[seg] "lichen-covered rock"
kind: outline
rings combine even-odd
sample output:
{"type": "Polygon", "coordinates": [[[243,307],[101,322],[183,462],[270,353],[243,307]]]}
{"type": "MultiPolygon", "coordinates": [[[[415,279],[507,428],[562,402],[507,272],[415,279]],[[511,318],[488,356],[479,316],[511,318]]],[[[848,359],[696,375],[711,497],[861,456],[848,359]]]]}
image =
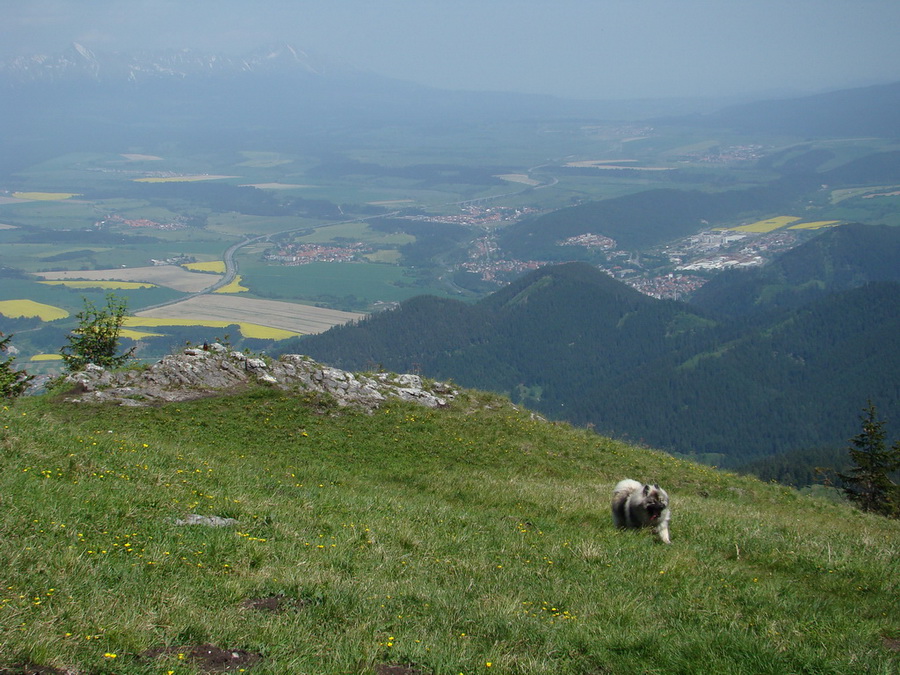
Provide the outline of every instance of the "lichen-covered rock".
{"type": "Polygon", "coordinates": [[[176,526],[181,526],[200,525],[210,527],[225,527],[238,524],[237,520],[232,518],[217,516],[206,516],[198,514],[189,514],[183,519],[178,519],[174,522],[176,526]]]}
{"type": "Polygon", "coordinates": [[[66,397],[71,402],[115,402],[129,407],[233,393],[251,386],[271,386],[286,390],[314,392],[331,395],[339,406],[357,406],[371,411],[391,398],[400,399],[433,408],[446,406],[458,393],[446,383],[427,383],[416,375],[379,373],[370,376],[352,373],[320,364],[306,356],[295,354],[285,355],[275,362],[253,357],[234,351],[230,352],[222,345],[214,344],[199,348],[185,349],[181,354],[167,356],[148,368],[109,371],[91,364],[83,371],[67,376],[66,381],[74,385],[76,390],[66,397]]]}

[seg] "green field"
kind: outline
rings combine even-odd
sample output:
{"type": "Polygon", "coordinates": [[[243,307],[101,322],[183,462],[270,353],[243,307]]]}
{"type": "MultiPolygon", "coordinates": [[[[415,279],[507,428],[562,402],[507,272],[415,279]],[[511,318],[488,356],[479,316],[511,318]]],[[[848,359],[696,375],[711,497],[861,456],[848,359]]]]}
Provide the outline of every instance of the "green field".
{"type": "Polygon", "coordinates": [[[384,673],[556,675],[657,673],[751,675],[897,673],[900,526],[897,522],[597,436],[589,432],[539,421],[494,397],[469,392],[446,411],[393,402],[371,415],[337,408],[317,398],[255,391],[236,396],[142,408],[77,405],[46,399],[22,400],[0,412],[0,495],[0,555],[4,561],[0,591],[0,670],[20,663],[108,675],[204,673],[197,661],[203,644],[236,654],[252,673],[384,673]],[[672,494],[672,546],[656,543],[649,532],[617,532],[610,521],[608,499],[613,483],[626,476],[657,479],[672,494]],[[231,527],[177,526],[189,514],[234,518],[231,527]]]}
{"type": "Polygon", "coordinates": [[[403,233],[389,233],[373,230],[366,222],[349,222],[317,227],[313,233],[307,235],[293,237],[292,241],[300,243],[337,243],[342,240],[354,242],[358,241],[375,245],[396,246],[401,246],[415,241],[415,236],[403,233]]]}
{"type": "Polygon", "coordinates": [[[443,294],[439,287],[424,286],[404,267],[385,264],[355,263],[313,263],[297,266],[270,265],[251,258],[241,257],[240,264],[243,284],[249,287],[252,293],[265,298],[321,303],[350,311],[357,311],[378,302],[398,302],[424,293],[443,294]]]}
{"type": "MultiPolygon", "coordinates": [[[[63,285],[51,285],[25,279],[14,279],[4,278],[0,284],[0,300],[10,300],[26,298],[43,303],[62,307],[74,314],[82,308],[84,297],[94,302],[102,301],[109,291],[102,288],[73,288],[63,285]]],[[[129,308],[136,309],[145,306],[152,305],[183,296],[183,293],[160,287],[151,288],[117,289],[115,295],[126,298],[129,308]]]]}

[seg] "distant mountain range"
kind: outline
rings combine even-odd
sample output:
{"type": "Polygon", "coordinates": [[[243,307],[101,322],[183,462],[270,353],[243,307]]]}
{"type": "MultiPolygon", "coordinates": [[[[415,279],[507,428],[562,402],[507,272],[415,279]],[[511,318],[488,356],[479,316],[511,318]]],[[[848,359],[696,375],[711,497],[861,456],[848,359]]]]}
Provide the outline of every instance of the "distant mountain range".
{"type": "Polygon", "coordinates": [[[351,76],[358,73],[353,68],[316,56],[287,44],[276,45],[241,56],[200,52],[189,49],[131,53],[96,53],[81,44],[73,43],[64,51],[54,54],[19,56],[0,63],[0,80],[7,84],[83,82],[87,81],[110,84],[168,79],[184,80],[191,78],[231,77],[246,74],[278,74],[282,76],[351,76]]]}
{"type": "Polygon", "coordinates": [[[670,116],[658,122],[809,135],[844,132],[864,135],[897,136],[898,84],[837,92],[819,97],[768,102],[726,109],[716,114],[672,118],[686,103],[682,101],[579,101],[546,96],[492,92],[446,91],[385,77],[324,58],[284,43],[239,56],[184,50],[125,53],[98,53],[79,43],[56,54],[18,56],[0,63],[0,117],[6,124],[0,142],[0,172],[15,169],[59,151],[113,151],[129,144],[181,143],[193,150],[219,149],[232,142],[276,144],[288,151],[295,144],[306,152],[325,143],[332,152],[348,135],[383,125],[458,124],[538,119],[637,120],[670,116]],[[849,120],[848,124],[829,125],[826,120],[849,120]]]}
{"type": "Polygon", "coordinates": [[[841,446],[856,432],[858,412],[871,398],[890,421],[900,422],[900,228],[850,225],[827,231],[761,270],[723,275],[713,290],[693,304],[654,300],[638,293],[585,263],[546,266],[473,305],[425,296],[405,302],[397,309],[285,346],[341,368],[366,370],[376,365],[399,372],[418,370],[430,377],[455,380],[464,386],[497,391],[550,416],[683,454],[692,454],[733,467],[749,460],[799,449],[841,446]]]}
{"type": "Polygon", "coordinates": [[[808,138],[870,136],[890,138],[900,138],[900,82],[888,84],[849,89],[796,98],[768,100],[724,108],[716,113],[694,117],[694,123],[704,126],[722,126],[748,133],[780,133],[808,138]]]}
{"type": "Polygon", "coordinates": [[[175,141],[188,151],[206,152],[255,145],[290,151],[334,153],[357,140],[360,134],[385,125],[449,125],[532,119],[616,119],[633,116],[642,105],[566,100],[547,96],[484,92],[446,91],[393,79],[314,56],[290,45],[280,45],[238,57],[185,50],[128,54],[101,54],[76,44],[58,54],[16,57],[0,64],[0,115],[5,127],[0,139],[0,175],[65,151],[117,152],[135,143],[147,147],[175,141]]]}

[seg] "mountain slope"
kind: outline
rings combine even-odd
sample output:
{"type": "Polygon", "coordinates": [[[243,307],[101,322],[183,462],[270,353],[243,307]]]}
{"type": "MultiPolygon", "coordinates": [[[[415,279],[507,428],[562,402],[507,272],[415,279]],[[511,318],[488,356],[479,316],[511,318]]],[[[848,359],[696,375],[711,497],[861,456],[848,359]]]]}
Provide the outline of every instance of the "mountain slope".
{"type": "Polygon", "coordinates": [[[704,310],[736,316],[752,312],[795,308],[829,293],[851,289],[874,281],[900,281],[900,228],[849,224],[829,230],[779,257],[764,267],[735,271],[727,271],[713,278],[693,295],[691,304],[704,310]]]}
{"type": "Polygon", "coordinates": [[[760,132],[797,135],[804,137],[846,137],[869,136],[896,138],[900,133],[900,120],[896,112],[900,107],[900,82],[829,92],[806,97],[764,101],[729,107],[715,113],[694,119],[698,124],[728,127],[745,132],[760,132]]]}
{"type": "Polygon", "coordinates": [[[704,223],[713,223],[736,219],[749,214],[786,210],[805,192],[818,185],[817,179],[805,173],[786,177],[765,186],[712,193],[669,188],[655,189],[566,208],[510,225],[501,232],[499,242],[503,249],[512,255],[528,259],[557,259],[571,254],[557,244],[564,239],[586,233],[600,234],[613,238],[623,250],[645,249],[695,233],[704,227],[704,223]]]}
{"type": "MultiPolygon", "coordinates": [[[[374,363],[396,371],[417,370],[428,376],[500,392],[551,417],[591,425],[605,433],[636,439],[673,452],[715,457],[713,461],[733,465],[763,456],[816,446],[840,446],[853,434],[857,412],[872,398],[890,421],[900,419],[900,361],[896,338],[900,333],[900,283],[886,282],[851,288],[866,280],[855,273],[869,266],[870,249],[841,245],[841,236],[866,236],[853,228],[824,235],[827,239],[782,261],[785,289],[812,287],[816,270],[829,269],[830,293],[783,291],[796,302],[780,312],[734,321],[682,303],[655,300],[641,295],[587,265],[574,263],[541,269],[472,306],[424,297],[362,322],[303,339],[288,348],[346,368],[370,368],[374,363]]],[[[753,298],[737,279],[734,290],[722,289],[721,298],[753,298]]],[[[883,271],[890,269],[891,254],[886,246],[883,271]]],[[[873,241],[886,234],[876,227],[873,241]]]]}
{"type": "Polygon", "coordinates": [[[720,461],[732,466],[746,459],[813,447],[842,447],[855,430],[857,414],[871,398],[895,425],[900,409],[896,384],[900,379],[897,337],[900,333],[900,283],[879,283],[828,296],[775,320],[746,326],[734,339],[720,342],[696,353],[670,370],[645,371],[642,378],[620,383],[620,396],[611,403],[613,417],[628,422],[630,436],[644,438],[654,445],[684,452],[686,447],[700,453],[724,454],[720,461]],[[641,401],[642,413],[634,416],[625,401],[641,401]]]}
{"type": "Polygon", "coordinates": [[[448,409],[435,410],[397,401],[369,413],[337,408],[327,398],[257,388],[240,394],[140,408],[67,403],[46,397],[23,400],[2,410],[0,555],[4,561],[0,606],[0,670],[15,672],[139,673],[212,671],[209,655],[222,656],[229,665],[267,672],[448,674],[494,672],[536,675],[654,672],[745,674],[891,672],[900,664],[896,611],[900,524],[761,483],[539,420],[495,397],[465,391],[448,409]],[[672,546],[661,546],[646,532],[616,532],[609,516],[608,496],[614,483],[624,476],[660,481],[672,496],[672,546]]]}
{"type": "Polygon", "coordinates": [[[694,323],[704,325],[704,320],[685,311],[684,306],[652,300],[583,262],[538,269],[472,306],[461,302],[422,297],[402,304],[399,309],[374,315],[354,325],[342,326],[321,335],[304,337],[298,343],[286,342],[286,351],[298,347],[316,358],[349,369],[365,368],[374,362],[397,371],[419,369],[428,374],[447,372],[468,386],[521,393],[516,399],[539,401],[541,389],[566,390],[594,380],[606,381],[624,376],[650,354],[666,352],[668,343],[676,344],[689,334],[694,323]]]}

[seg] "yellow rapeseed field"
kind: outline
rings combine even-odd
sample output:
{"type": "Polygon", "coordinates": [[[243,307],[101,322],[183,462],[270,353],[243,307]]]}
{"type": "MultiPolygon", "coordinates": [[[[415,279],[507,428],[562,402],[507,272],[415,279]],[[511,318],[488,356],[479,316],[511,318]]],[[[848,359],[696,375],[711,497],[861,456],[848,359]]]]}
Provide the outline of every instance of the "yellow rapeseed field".
{"type": "Polygon", "coordinates": [[[249,323],[241,323],[240,327],[242,335],[247,338],[262,339],[281,340],[297,336],[301,334],[292,331],[249,323]]]}
{"type": "Polygon", "coordinates": [[[774,218],[758,221],[747,225],[728,228],[722,228],[731,231],[754,233],[767,233],[784,227],[799,220],[799,217],[785,216],[779,216],[774,218]]]}
{"type": "Polygon", "coordinates": [[[802,223],[798,223],[790,226],[788,229],[804,229],[811,230],[834,226],[840,223],[842,221],[831,220],[833,221],[818,221],[802,223]]]}
{"type": "Polygon", "coordinates": [[[11,318],[26,317],[37,317],[44,321],[52,321],[65,318],[69,316],[69,312],[61,308],[41,303],[26,299],[18,299],[16,300],[10,300],[0,301],[0,314],[11,318]]]}
{"type": "Polygon", "coordinates": [[[37,192],[14,192],[12,196],[16,198],[22,199],[44,201],[55,201],[69,199],[76,196],[81,196],[77,193],[38,192],[37,192]]]}
{"type": "Polygon", "coordinates": [[[188,319],[139,317],[131,316],[125,318],[124,325],[131,327],[152,327],[179,326],[198,326],[214,328],[223,328],[237,324],[242,335],[248,338],[280,340],[301,335],[299,333],[292,331],[245,322],[188,319]]]}
{"type": "Polygon", "coordinates": [[[206,262],[187,263],[182,266],[187,270],[199,272],[211,272],[221,274],[226,271],[225,262],[223,261],[212,261],[206,262]]]}
{"type": "Polygon", "coordinates": [[[49,285],[63,285],[72,288],[95,288],[115,290],[130,290],[144,288],[152,288],[157,286],[154,284],[143,282],[111,281],[104,281],[98,280],[94,281],[80,280],[58,280],[56,281],[42,281],[38,283],[49,285]]]}
{"type": "Polygon", "coordinates": [[[122,337],[134,340],[138,340],[149,337],[161,337],[165,334],[160,333],[141,331],[126,328],[122,328],[118,334],[122,337]]]}
{"type": "Polygon", "coordinates": [[[59,354],[36,354],[31,357],[30,361],[36,362],[45,361],[53,361],[62,360],[62,356],[59,354]]]}
{"type": "Polygon", "coordinates": [[[237,293],[249,291],[250,289],[241,285],[241,276],[237,275],[231,283],[214,291],[216,293],[237,293]]]}
{"type": "Polygon", "coordinates": [[[134,179],[135,182],[156,183],[183,182],[192,182],[230,178],[234,178],[236,176],[214,175],[209,175],[204,174],[200,175],[181,176],[165,177],[150,177],[134,179]]]}

